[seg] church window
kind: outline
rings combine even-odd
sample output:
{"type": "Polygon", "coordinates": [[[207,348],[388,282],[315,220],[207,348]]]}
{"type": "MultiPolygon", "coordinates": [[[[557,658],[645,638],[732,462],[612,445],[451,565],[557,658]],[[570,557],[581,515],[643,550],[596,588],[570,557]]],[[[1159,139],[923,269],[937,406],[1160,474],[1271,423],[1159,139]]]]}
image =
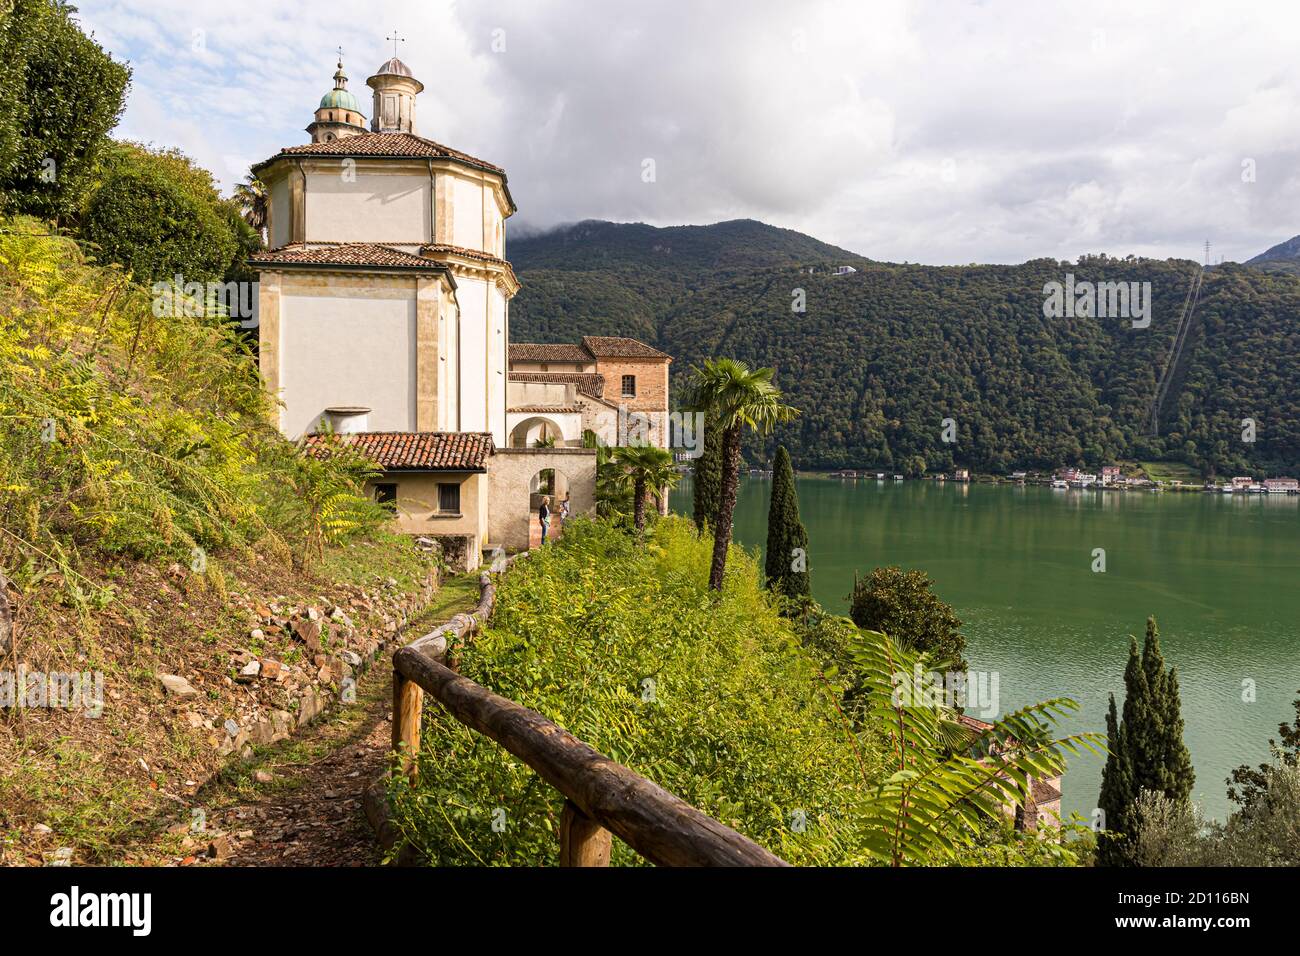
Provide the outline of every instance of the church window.
{"type": "Polygon", "coordinates": [[[632,398],[636,396],[636,379],[635,375],[623,375],[621,381],[621,396],[627,398],[632,398]]]}

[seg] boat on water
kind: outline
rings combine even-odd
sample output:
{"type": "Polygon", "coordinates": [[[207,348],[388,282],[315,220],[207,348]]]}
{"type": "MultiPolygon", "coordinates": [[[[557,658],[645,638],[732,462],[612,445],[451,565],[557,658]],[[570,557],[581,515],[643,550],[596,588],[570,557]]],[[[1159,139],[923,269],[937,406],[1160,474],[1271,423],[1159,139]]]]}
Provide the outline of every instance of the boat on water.
{"type": "Polygon", "coordinates": [[[1056,479],[1051,482],[1051,487],[1055,489],[1068,489],[1069,483],[1062,479],[1056,479]]]}

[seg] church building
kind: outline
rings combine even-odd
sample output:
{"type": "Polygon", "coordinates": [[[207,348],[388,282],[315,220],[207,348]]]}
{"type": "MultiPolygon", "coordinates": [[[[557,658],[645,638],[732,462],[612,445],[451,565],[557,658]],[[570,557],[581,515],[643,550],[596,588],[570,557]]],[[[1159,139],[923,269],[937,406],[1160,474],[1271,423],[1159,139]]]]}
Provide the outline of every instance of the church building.
{"type": "MultiPolygon", "coordinates": [[[[474,569],[486,549],[524,549],[537,541],[536,514],[542,495],[551,495],[553,511],[566,497],[575,516],[594,507],[596,457],[573,422],[548,419],[547,408],[578,408],[577,384],[544,373],[539,379],[518,378],[510,346],[509,303],[521,286],[505,254],[505,222],[516,210],[504,169],[417,134],[417,99],[424,86],[395,55],[365,81],[372,92],[368,125],[341,62],[307,129],[311,142],[287,147],[252,168],[268,192],[268,249],[249,259],[258,274],[260,368],[267,388],[280,400],[280,431],[310,449],[326,449],[330,432],[364,449],[385,471],[368,490],[393,507],[401,530],[441,539],[461,567],[474,569]]],[[[645,388],[667,409],[667,356],[631,339],[591,339],[593,348],[573,347],[575,376],[594,375],[601,349],[620,371],[612,388],[645,388]]],[[[600,401],[611,398],[602,381],[600,401]]]]}

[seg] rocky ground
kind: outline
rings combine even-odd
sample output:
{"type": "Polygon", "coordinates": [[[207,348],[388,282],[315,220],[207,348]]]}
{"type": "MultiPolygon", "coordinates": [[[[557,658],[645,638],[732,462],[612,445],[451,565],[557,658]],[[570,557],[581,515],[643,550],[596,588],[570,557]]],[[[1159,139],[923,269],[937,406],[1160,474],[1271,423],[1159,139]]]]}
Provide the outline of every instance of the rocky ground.
{"type": "MultiPolygon", "coordinates": [[[[364,790],[387,771],[391,742],[391,671],[383,659],[360,679],[358,693],[351,702],[339,702],[326,716],[286,741],[255,748],[251,758],[238,759],[196,794],[188,810],[136,862],[165,865],[304,866],[364,866],[385,862],[363,808],[364,790]]],[[[479,597],[476,575],[448,580],[427,609],[410,623],[403,638],[425,631],[458,612],[471,609],[479,597]]]]}
{"type": "MultiPolygon", "coordinates": [[[[190,836],[165,831],[204,806],[210,789],[248,776],[271,749],[290,746],[303,734],[318,735],[313,723],[334,702],[365,724],[387,718],[377,710],[388,674],[384,655],[442,598],[432,590],[432,557],[396,537],[343,548],[309,573],[257,554],[204,574],[173,564],[126,563],[97,569],[104,593],[112,595],[102,606],[79,610],[62,600],[60,582],[48,578],[20,593],[10,590],[16,612],[9,649],[0,661],[0,671],[12,675],[97,674],[101,680],[99,708],[69,708],[27,699],[0,711],[0,865],[157,862],[159,833],[171,841],[161,855],[183,858],[205,848],[179,845],[190,836]],[[371,661],[375,680],[362,679],[371,661]]],[[[293,781],[340,770],[362,752],[349,751],[318,767],[325,754],[294,757],[304,765],[269,770],[268,795],[285,791],[293,781]]],[[[244,829],[223,822],[221,830],[233,843],[244,829]]],[[[330,750],[345,751],[355,743],[346,736],[334,740],[330,750]]],[[[308,787],[328,805],[330,785],[308,787]]]]}
{"type": "Polygon", "coordinates": [[[179,852],[165,840],[160,844],[157,863],[180,865],[288,866],[362,866],[382,864],[383,857],[362,807],[363,790],[386,770],[391,738],[391,678],[376,673],[354,705],[343,707],[306,731],[303,736],[268,752],[197,794],[189,820],[182,819],[170,829],[170,836],[180,836],[179,852]]]}

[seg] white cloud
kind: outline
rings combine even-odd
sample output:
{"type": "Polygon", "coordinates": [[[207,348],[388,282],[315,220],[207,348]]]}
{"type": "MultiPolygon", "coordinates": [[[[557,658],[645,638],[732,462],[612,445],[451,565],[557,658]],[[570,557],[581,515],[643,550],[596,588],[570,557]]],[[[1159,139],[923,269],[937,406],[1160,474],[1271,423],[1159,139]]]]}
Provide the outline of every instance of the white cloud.
{"type": "Polygon", "coordinates": [[[1245,258],[1299,231],[1300,86],[1292,44],[1300,13],[1292,4],[1105,0],[1094,3],[812,0],[804,3],[675,0],[646,4],[535,0],[361,4],[322,0],[232,0],[200,9],[171,0],[82,0],[81,18],[116,56],[131,60],[136,76],[120,135],[182,147],[229,185],[246,165],[297,141],[333,71],[334,48],[343,45],[353,90],[365,95],[364,77],[390,54],[393,24],[407,39],[398,52],[426,85],[419,111],[420,133],[507,167],[522,221],[538,226],[590,217],[668,224],[747,216],[802,230],[875,258],[930,262],[1008,261],[1094,252],[1195,256],[1206,237],[1228,258],[1245,258]],[[656,160],[656,182],[641,181],[645,158],[656,160]],[[1255,160],[1256,182],[1242,182],[1242,162],[1255,160]]]}

